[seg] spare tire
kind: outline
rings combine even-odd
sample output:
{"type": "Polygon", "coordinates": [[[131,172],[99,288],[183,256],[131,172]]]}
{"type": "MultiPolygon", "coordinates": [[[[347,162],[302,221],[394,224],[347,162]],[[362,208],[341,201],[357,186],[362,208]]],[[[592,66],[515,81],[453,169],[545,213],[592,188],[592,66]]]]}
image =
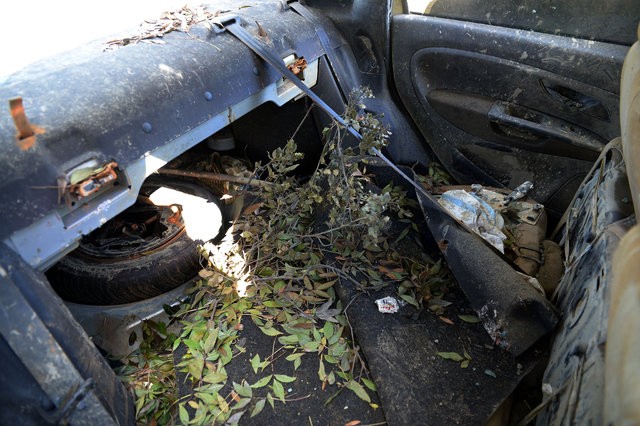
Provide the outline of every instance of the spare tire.
{"type": "MultiPolygon", "coordinates": [[[[92,305],[109,305],[131,303],[159,295],[183,284],[196,276],[201,267],[197,245],[204,241],[202,236],[208,240],[220,235],[223,231],[225,221],[217,197],[202,185],[178,179],[154,177],[145,182],[135,205],[126,210],[95,231],[83,238],[78,248],[64,258],[47,272],[47,277],[58,294],[66,301],[92,305]],[[198,236],[194,236],[185,222],[185,200],[191,201],[195,200],[209,207],[215,207],[219,217],[210,214],[197,222],[198,236]],[[164,202],[155,204],[151,201],[160,190],[164,191],[164,202]]],[[[190,209],[200,211],[205,210],[200,205],[190,209]]]]}

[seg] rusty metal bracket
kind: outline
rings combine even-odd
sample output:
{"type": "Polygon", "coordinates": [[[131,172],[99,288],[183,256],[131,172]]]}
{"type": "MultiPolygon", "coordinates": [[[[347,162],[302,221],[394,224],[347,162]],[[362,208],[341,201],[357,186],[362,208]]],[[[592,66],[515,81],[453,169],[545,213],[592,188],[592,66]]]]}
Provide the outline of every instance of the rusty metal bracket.
{"type": "Polygon", "coordinates": [[[44,129],[31,125],[26,115],[23,103],[22,97],[17,97],[9,100],[10,112],[14,122],[17,131],[16,138],[18,147],[22,150],[27,150],[35,145],[36,139],[36,135],[44,133],[44,129]]]}
{"type": "Polygon", "coordinates": [[[68,189],[70,193],[79,198],[86,197],[100,190],[106,184],[116,181],[118,177],[116,170],[115,170],[119,165],[115,162],[110,162],[101,168],[96,170],[93,174],[80,182],[70,185],[68,189]]]}

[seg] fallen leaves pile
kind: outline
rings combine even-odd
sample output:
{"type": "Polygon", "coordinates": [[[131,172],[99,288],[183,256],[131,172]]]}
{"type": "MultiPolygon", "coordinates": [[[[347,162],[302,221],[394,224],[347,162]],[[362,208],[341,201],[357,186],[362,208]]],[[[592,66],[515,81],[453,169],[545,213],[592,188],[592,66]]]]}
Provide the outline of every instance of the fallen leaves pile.
{"type": "MultiPolygon", "coordinates": [[[[401,188],[389,185],[379,189],[362,156],[370,146],[383,147],[389,134],[376,117],[362,112],[361,104],[365,91],[353,95],[346,114],[365,136],[366,147],[345,147],[341,129],[336,126],[325,131],[326,145],[317,169],[303,184],[292,175],[302,157],[293,140],[272,152],[268,165],[256,165],[256,175],[272,184],[245,195],[244,213],[220,245],[206,244],[202,251],[207,263],[191,293],[191,298],[174,313],[170,324],[146,323],[146,340],[139,349],[124,360],[119,373],[135,394],[138,420],[143,423],[174,424],[235,424],[244,416],[258,416],[268,404],[272,410],[295,399],[288,390],[297,377],[272,371],[274,360],[282,358],[291,363],[290,371],[297,371],[306,359],[317,361],[318,389],[327,392],[327,406],[339,392],[350,391],[377,409],[369,394],[377,389],[368,373],[365,361],[353,337],[348,318],[349,303],[344,304],[337,296],[336,287],[342,280],[350,282],[363,293],[394,285],[403,302],[440,314],[446,302],[442,298],[451,282],[445,269],[421,252],[401,250],[405,239],[416,239],[417,227],[412,221],[413,203],[401,188]],[[247,350],[243,330],[248,319],[266,335],[274,338],[271,356],[255,355],[249,360],[255,379],[232,381],[227,369],[232,361],[247,350]],[[391,232],[391,223],[401,227],[401,233],[391,232]],[[177,392],[185,382],[189,392],[177,392]]],[[[469,365],[469,355],[440,354],[447,358],[469,365]]]]}
{"type": "Polygon", "coordinates": [[[206,11],[203,7],[191,8],[187,6],[183,6],[182,8],[171,11],[163,12],[157,19],[144,21],[138,28],[138,34],[132,36],[110,40],[106,43],[108,48],[112,48],[124,46],[137,43],[143,41],[159,44],[164,44],[162,37],[170,32],[178,30],[187,33],[193,25],[203,22],[207,22],[211,19],[217,16],[219,12],[213,13],[206,11]]]}

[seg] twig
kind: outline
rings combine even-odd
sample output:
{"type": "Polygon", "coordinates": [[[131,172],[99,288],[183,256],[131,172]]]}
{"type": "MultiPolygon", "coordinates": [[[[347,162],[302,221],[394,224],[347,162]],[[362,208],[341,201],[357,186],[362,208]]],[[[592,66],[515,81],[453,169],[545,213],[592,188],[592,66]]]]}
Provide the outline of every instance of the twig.
{"type": "Polygon", "coordinates": [[[355,367],[356,359],[360,362],[361,366],[361,372],[363,368],[368,374],[368,369],[366,369],[364,361],[360,355],[359,350],[355,344],[355,337],[353,333],[353,327],[352,327],[348,316],[347,311],[350,306],[362,293],[358,293],[354,296],[353,296],[347,305],[343,310],[343,313],[348,324],[351,336],[351,341],[353,345],[352,348],[354,352],[354,358],[352,364],[350,373],[352,374],[355,367]]]}
{"type": "Polygon", "coordinates": [[[294,139],[298,132],[309,115],[311,111],[316,104],[314,102],[308,109],[306,113],[298,125],[293,134],[290,139],[294,139]]]}
{"type": "Polygon", "coordinates": [[[307,234],[303,235],[299,234],[293,234],[293,236],[303,238],[309,238],[318,237],[344,228],[348,228],[352,227],[359,222],[363,221],[367,218],[360,218],[358,219],[352,220],[348,223],[332,228],[312,234],[307,234]]]}
{"type": "Polygon", "coordinates": [[[259,187],[271,187],[275,185],[274,183],[264,181],[252,178],[248,178],[217,173],[193,171],[173,169],[160,169],[156,171],[160,174],[179,176],[190,177],[201,179],[208,179],[218,181],[223,181],[259,187]]]}
{"type": "Polygon", "coordinates": [[[285,398],[285,401],[288,402],[292,402],[306,399],[312,396],[310,395],[312,394],[308,394],[308,395],[302,397],[287,399],[289,398],[285,398]]]}

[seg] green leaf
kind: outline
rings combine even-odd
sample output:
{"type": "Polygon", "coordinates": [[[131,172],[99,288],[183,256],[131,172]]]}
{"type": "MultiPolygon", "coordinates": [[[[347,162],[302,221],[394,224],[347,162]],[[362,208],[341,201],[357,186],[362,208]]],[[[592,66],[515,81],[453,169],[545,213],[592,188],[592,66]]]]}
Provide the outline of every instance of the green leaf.
{"type": "Polygon", "coordinates": [[[241,396],[251,398],[252,396],[252,389],[250,385],[246,384],[242,385],[234,382],[233,385],[234,390],[241,396]]]}
{"type": "Polygon", "coordinates": [[[336,382],[334,371],[331,371],[327,376],[327,382],[331,385],[335,384],[335,380],[336,382]]]}
{"type": "Polygon", "coordinates": [[[232,408],[232,410],[237,410],[241,409],[245,407],[251,402],[251,398],[241,398],[232,408]]]}
{"type": "Polygon", "coordinates": [[[189,423],[189,415],[184,405],[184,403],[180,403],[179,406],[179,414],[180,422],[185,425],[189,423]]]}
{"type": "Polygon", "coordinates": [[[473,315],[458,315],[459,318],[463,321],[469,323],[476,323],[480,322],[480,319],[477,317],[473,315]]]}
{"type": "Polygon", "coordinates": [[[215,346],[219,333],[219,329],[217,328],[213,328],[215,329],[209,331],[209,334],[203,345],[203,351],[206,353],[210,352],[215,346]]]}
{"type": "Polygon", "coordinates": [[[207,374],[201,379],[205,382],[212,384],[219,383],[223,382],[227,380],[227,374],[222,372],[211,372],[207,374]]]}
{"type": "MultiPolygon", "coordinates": [[[[339,340],[341,336],[344,329],[344,327],[339,327],[329,339],[328,337],[328,343],[329,345],[333,345],[337,343],[339,340]]],[[[342,317],[342,315],[338,316],[341,317],[342,317]]]]}
{"type": "Polygon", "coordinates": [[[262,332],[268,336],[277,336],[281,334],[283,334],[282,333],[274,328],[259,327],[262,332]]]}
{"type": "Polygon", "coordinates": [[[394,242],[396,244],[402,240],[406,237],[411,227],[412,226],[408,226],[402,231],[398,237],[394,242]]]}
{"type": "Polygon", "coordinates": [[[363,377],[361,379],[365,386],[371,390],[372,391],[377,391],[377,388],[374,382],[371,380],[363,377]]]}
{"type": "Polygon", "coordinates": [[[199,352],[201,347],[199,342],[197,342],[191,339],[183,339],[183,343],[188,347],[190,352],[193,354],[193,353],[197,353],[199,352]]]}
{"type": "Polygon", "coordinates": [[[198,380],[202,378],[202,374],[204,365],[204,360],[201,358],[193,358],[188,362],[187,367],[188,371],[194,378],[198,379],[198,380]]]}
{"type": "Polygon", "coordinates": [[[293,361],[294,369],[295,371],[301,364],[301,357],[305,354],[303,353],[294,353],[286,357],[286,360],[291,361],[293,361]]]}
{"type": "Polygon", "coordinates": [[[226,342],[221,349],[220,347],[218,351],[220,354],[220,359],[224,366],[225,365],[230,362],[233,357],[233,352],[231,348],[231,341],[226,342]]]}
{"type": "Polygon", "coordinates": [[[461,362],[460,367],[463,368],[463,369],[468,367],[470,362],[468,359],[466,359],[461,362]]]}
{"type": "Polygon", "coordinates": [[[417,308],[419,308],[419,305],[415,298],[413,296],[406,294],[402,294],[398,296],[408,303],[416,307],[417,308]]]}
{"type": "Polygon", "coordinates": [[[300,358],[305,354],[303,353],[295,353],[288,355],[285,359],[289,361],[293,361],[300,358]]]}
{"type": "Polygon", "coordinates": [[[458,362],[459,362],[465,359],[459,354],[455,352],[437,352],[437,355],[444,359],[446,359],[458,362]]]}
{"type": "Polygon", "coordinates": [[[324,404],[326,406],[328,405],[342,392],[343,388],[339,388],[337,392],[336,392],[327,399],[324,404]]]}
{"type": "Polygon", "coordinates": [[[280,399],[284,404],[285,402],[285,392],[283,387],[281,383],[278,381],[274,379],[272,384],[272,388],[275,396],[280,399]]]}
{"type": "Polygon", "coordinates": [[[177,351],[176,350],[182,341],[182,339],[180,338],[176,338],[173,343],[172,350],[175,351],[177,351]]]}
{"type": "Polygon", "coordinates": [[[329,340],[333,336],[335,329],[334,330],[334,325],[330,322],[326,321],[324,325],[322,331],[325,337],[329,340]]]}
{"type": "Polygon", "coordinates": [[[259,276],[262,277],[268,277],[274,275],[274,270],[270,267],[263,267],[258,273],[259,276]]]}
{"type": "Polygon", "coordinates": [[[261,364],[260,358],[259,354],[256,354],[251,360],[251,365],[253,369],[256,374],[258,373],[258,369],[260,368],[261,364]]]}
{"type": "Polygon", "coordinates": [[[266,401],[266,400],[267,399],[263,398],[259,400],[258,400],[254,407],[254,408],[251,413],[250,417],[253,417],[259,414],[264,408],[266,401]]]}
{"type": "Polygon", "coordinates": [[[318,375],[320,381],[324,381],[327,377],[325,369],[324,363],[321,356],[319,363],[318,375]]]}
{"type": "Polygon", "coordinates": [[[270,381],[272,377],[272,375],[268,375],[268,376],[262,378],[255,383],[251,385],[251,388],[260,388],[266,386],[270,381]]]}
{"type": "Polygon", "coordinates": [[[273,396],[272,396],[270,392],[268,393],[267,394],[266,399],[269,403],[271,405],[272,409],[275,409],[273,396]]]}
{"type": "Polygon", "coordinates": [[[322,336],[320,335],[320,331],[317,330],[319,329],[314,328],[312,331],[313,336],[314,340],[319,341],[320,341],[322,336]]]}
{"type": "Polygon", "coordinates": [[[297,335],[293,334],[289,335],[281,336],[278,338],[278,342],[285,346],[289,345],[293,345],[297,344],[299,340],[297,335]]]}
{"type": "Polygon", "coordinates": [[[317,352],[319,347],[319,342],[315,341],[311,341],[309,342],[304,344],[303,346],[303,350],[307,352],[317,352]]]}
{"type": "Polygon", "coordinates": [[[275,374],[275,379],[276,379],[280,382],[284,383],[288,383],[292,382],[296,380],[296,377],[285,375],[279,374],[275,374]]]}
{"type": "Polygon", "coordinates": [[[351,390],[361,399],[368,403],[372,402],[371,401],[370,397],[364,388],[361,384],[353,380],[352,380],[347,383],[346,387],[351,390]]]}

